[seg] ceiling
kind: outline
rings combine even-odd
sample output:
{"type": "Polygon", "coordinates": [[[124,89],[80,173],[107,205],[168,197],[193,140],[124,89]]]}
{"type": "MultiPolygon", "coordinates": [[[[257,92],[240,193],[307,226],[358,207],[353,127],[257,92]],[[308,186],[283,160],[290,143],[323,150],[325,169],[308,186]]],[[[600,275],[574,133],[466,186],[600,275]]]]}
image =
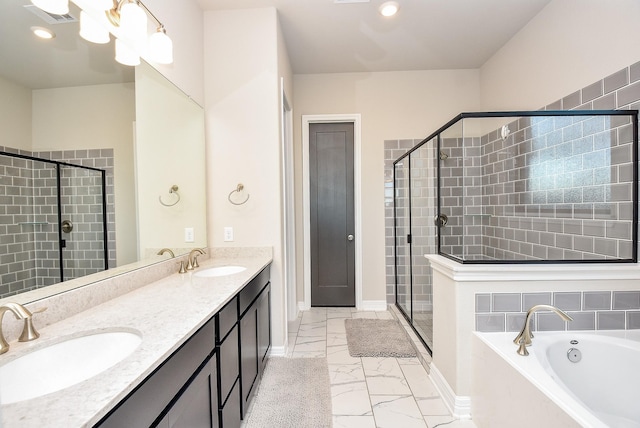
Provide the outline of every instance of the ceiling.
{"type": "Polygon", "coordinates": [[[71,2],[69,16],[76,17],[75,21],[50,24],[43,20],[41,11],[31,4],[30,0],[0,0],[0,62],[0,76],[28,88],[35,89],[127,82],[134,81],[134,67],[123,66],[114,61],[114,44],[97,45],[86,41],[78,36],[79,24],[77,20],[80,10],[71,2]],[[37,39],[30,31],[31,26],[47,27],[55,32],[56,37],[50,40],[37,39]],[[41,15],[34,14],[34,10],[41,15]]]}
{"type": "Polygon", "coordinates": [[[450,69],[473,69],[481,66],[552,0],[397,0],[401,8],[396,16],[384,19],[377,11],[384,0],[367,0],[346,4],[339,0],[196,0],[204,10],[221,10],[272,7],[277,9],[293,70],[295,74],[450,69]]]}

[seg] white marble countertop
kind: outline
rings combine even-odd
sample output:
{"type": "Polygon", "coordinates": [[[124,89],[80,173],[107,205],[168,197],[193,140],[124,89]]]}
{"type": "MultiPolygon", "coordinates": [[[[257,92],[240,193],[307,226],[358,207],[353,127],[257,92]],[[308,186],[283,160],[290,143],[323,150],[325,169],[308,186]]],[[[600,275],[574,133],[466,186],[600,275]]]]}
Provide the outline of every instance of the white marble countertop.
{"type": "Polygon", "coordinates": [[[135,330],[141,334],[142,342],[134,352],[111,368],[87,380],[65,389],[29,400],[0,406],[0,426],[4,428],[53,427],[91,427],[105,415],[218,311],[272,260],[270,255],[242,256],[234,257],[231,251],[227,257],[217,257],[200,262],[200,270],[215,266],[236,265],[246,266],[247,270],[233,275],[209,278],[198,278],[191,273],[183,274],[174,274],[41,329],[39,339],[27,343],[12,342],[10,351],[0,357],[1,365],[28,352],[72,337],[100,331],[119,330],[135,330]]]}

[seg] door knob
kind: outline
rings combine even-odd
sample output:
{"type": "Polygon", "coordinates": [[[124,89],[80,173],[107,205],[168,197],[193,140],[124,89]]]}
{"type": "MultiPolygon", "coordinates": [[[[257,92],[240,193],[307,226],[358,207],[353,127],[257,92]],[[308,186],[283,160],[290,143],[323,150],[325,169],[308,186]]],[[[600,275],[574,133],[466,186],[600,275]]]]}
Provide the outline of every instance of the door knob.
{"type": "Polygon", "coordinates": [[[434,220],[436,226],[439,227],[443,227],[447,224],[448,220],[448,218],[445,214],[441,214],[437,216],[436,216],[434,220]]]}
{"type": "Polygon", "coordinates": [[[354,237],[352,234],[349,234],[347,237],[348,241],[353,241],[354,237]]]}

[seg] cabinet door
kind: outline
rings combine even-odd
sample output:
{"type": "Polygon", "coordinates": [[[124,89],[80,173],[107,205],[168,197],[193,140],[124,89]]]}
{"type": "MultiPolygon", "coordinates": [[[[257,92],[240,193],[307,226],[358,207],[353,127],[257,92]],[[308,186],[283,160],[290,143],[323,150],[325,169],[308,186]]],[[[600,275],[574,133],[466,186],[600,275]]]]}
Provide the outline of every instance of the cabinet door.
{"type": "Polygon", "coordinates": [[[196,377],[190,384],[171,408],[168,414],[169,428],[208,428],[212,427],[212,416],[210,388],[212,372],[211,367],[211,360],[205,364],[196,377]]]}
{"type": "Polygon", "coordinates": [[[263,291],[257,303],[258,315],[258,347],[259,369],[259,373],[262,373],[266,359],[267,354],[271,345],[270,314],[270,283],[263,291]]]}
{"type": "Polygon", "coordinates": [[[243,419],[246,414],[250,400],[254,391],[253,392],[254,383],[257,377],[258,369],[257,327],[257,305],[255,304],[250,307],[241,320],[241,370],[242,392],[243,404],[242,411],[243,419]]]}

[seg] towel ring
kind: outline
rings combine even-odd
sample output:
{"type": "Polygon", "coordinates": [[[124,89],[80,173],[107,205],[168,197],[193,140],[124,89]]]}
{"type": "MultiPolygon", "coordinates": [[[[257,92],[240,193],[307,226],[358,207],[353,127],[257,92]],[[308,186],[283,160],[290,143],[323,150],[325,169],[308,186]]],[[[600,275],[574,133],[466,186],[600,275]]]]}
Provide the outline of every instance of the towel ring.
{"type": "Polygon", "coordinates": [[[164,206],[170,207],[176,205],[180,200],[180,196],[178,192],[178,188],[179,189],[177,185],[173,185],[169,190],[169,194],[175,194],[177,197],[176,201],[172,203],[167,203],[163,202],[162,197],[163,196],[159,196],[159,202],[164,206]]]}
{"type": "Polygon", "coordinates": [[[250,194],[247,193],[247,195],[243,202],[234,202],[231,198],[234,193],[241,193],[244,189],[244,185],[241,183],[239,183],[236,188],[229,193],[228,198],[229,202],[233,204],[234,205],[242,205],[246,203],[249,200],[250,194]]]}

